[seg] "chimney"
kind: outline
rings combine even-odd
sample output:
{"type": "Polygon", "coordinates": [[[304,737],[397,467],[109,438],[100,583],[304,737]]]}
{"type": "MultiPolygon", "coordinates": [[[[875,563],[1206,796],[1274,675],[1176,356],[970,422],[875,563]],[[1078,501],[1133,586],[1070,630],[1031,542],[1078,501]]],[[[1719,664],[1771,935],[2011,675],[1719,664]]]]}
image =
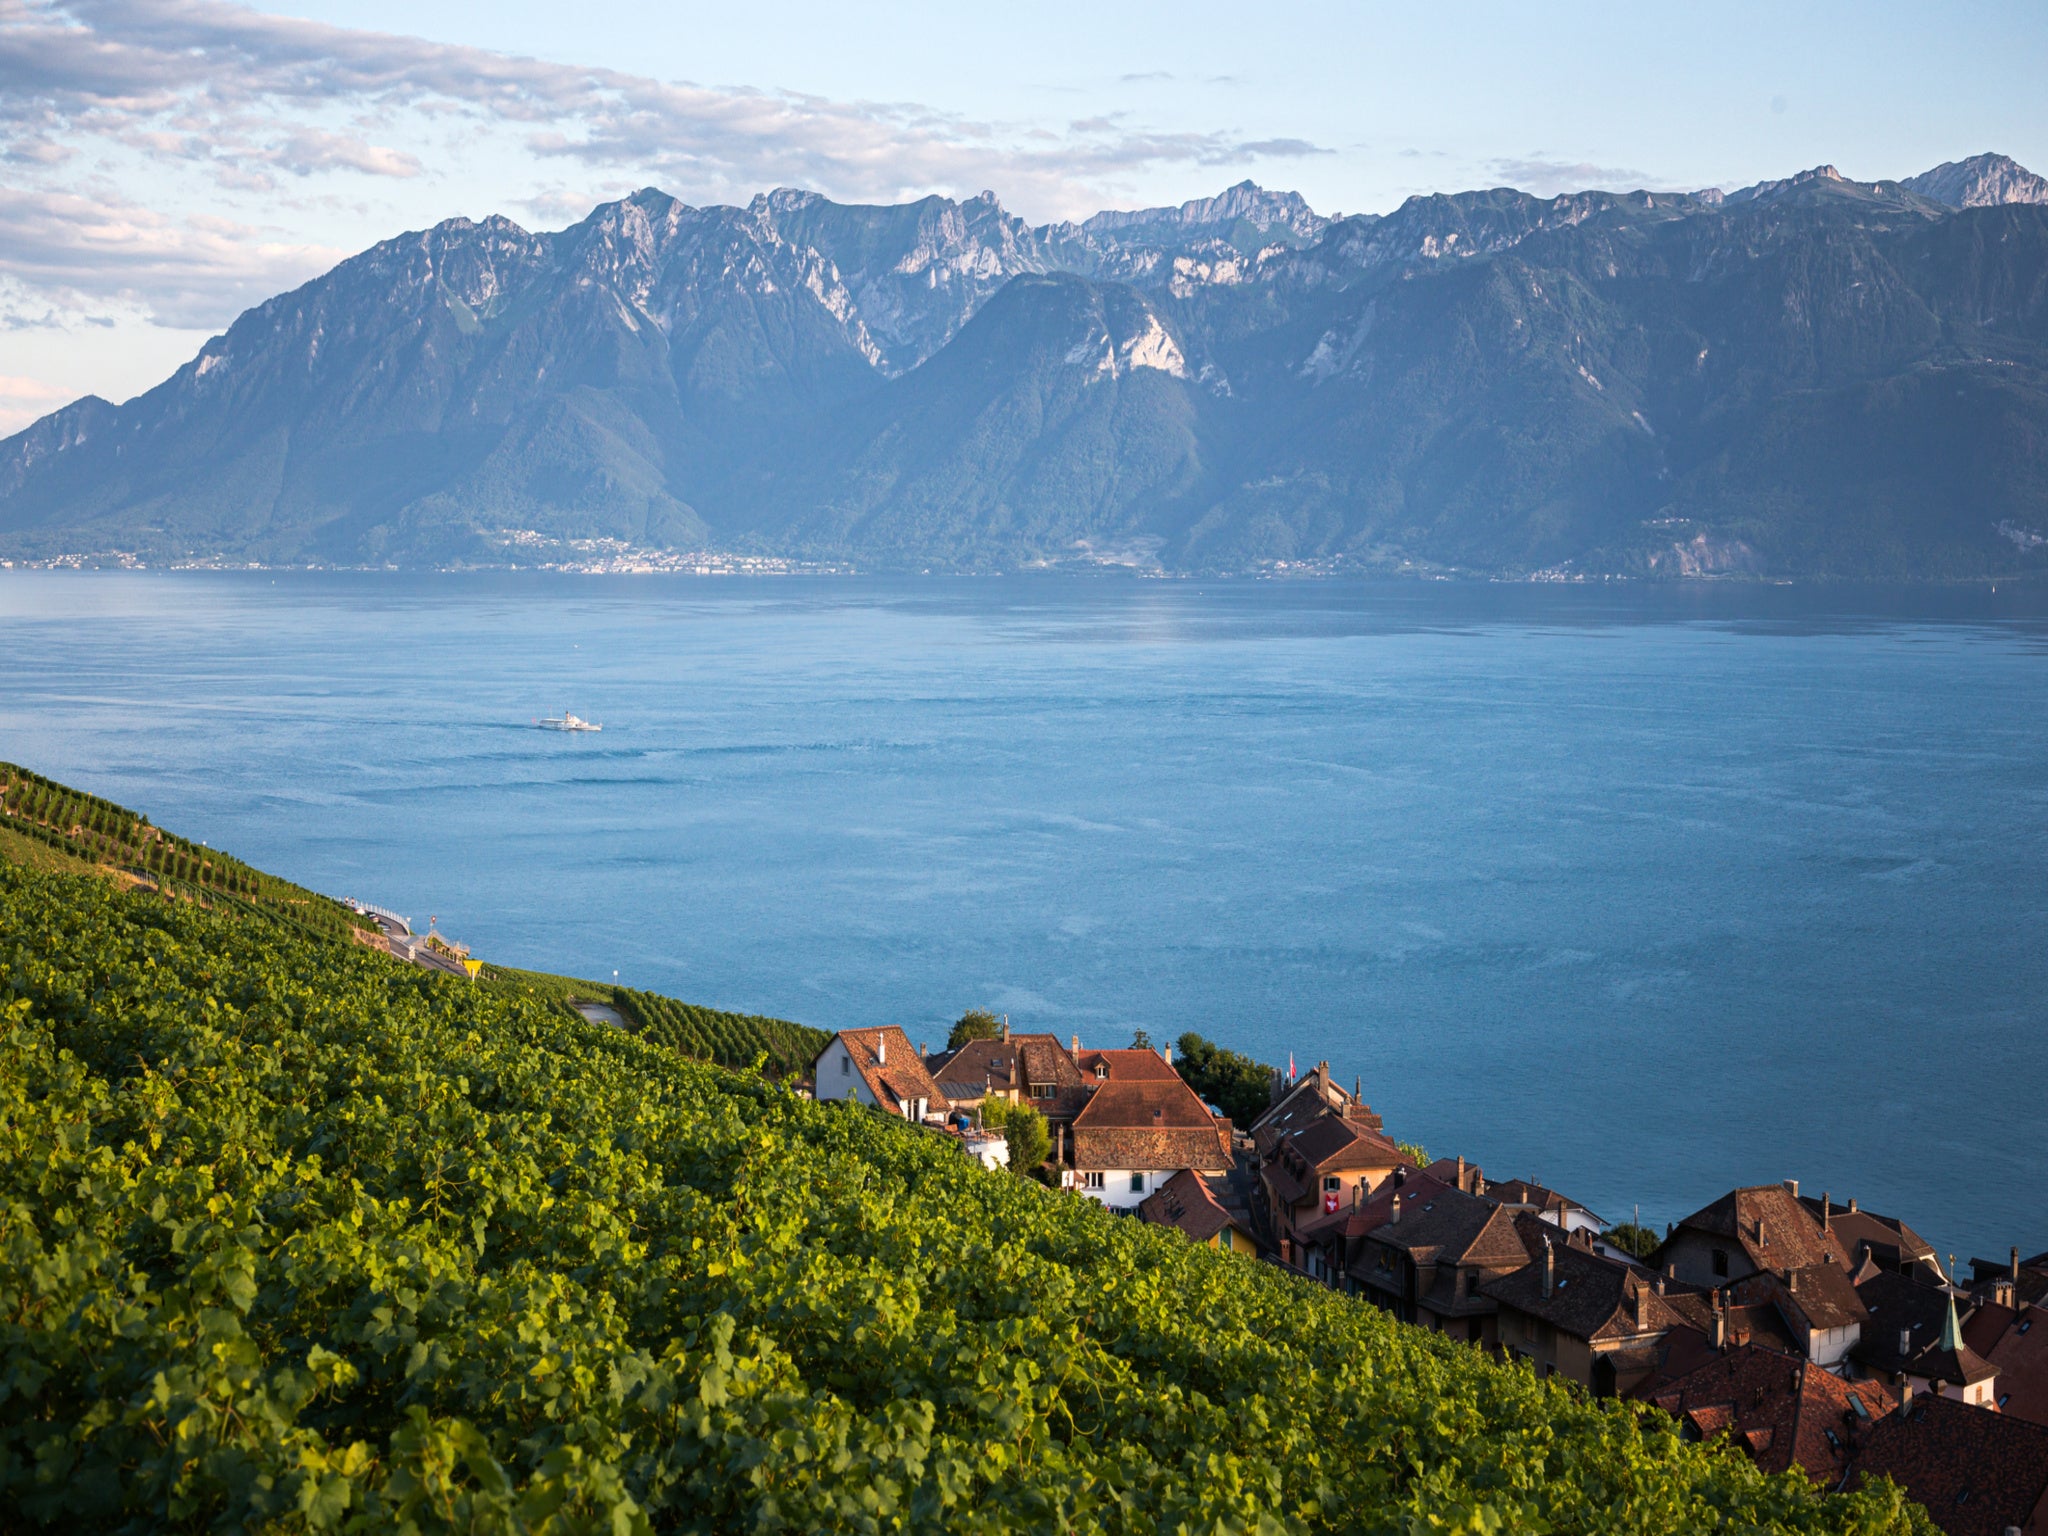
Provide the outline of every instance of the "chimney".
{"type": "Polygon", "coordinates": [[[1361,1180],[1353,1186],[1353,1209],[1357,1209],[1362,1203],[1364,1192],[1364,1181],[1361,1180]]]}
{"type": "Polygon", "coordinates": [[[1717,1351],[1725,1348],[1727,1338],[1726,1315],[1720,1293],[1718,1291],[1713,1294],[1710,1318],[1710,1342],[1717,1351]]]}
{"type": "Polygon", "coordinates": [[[1401,1208],[1401,1198],[1397,1190],[1392,1199],[1391,1214],[1389,1220],[1390,1224],[1398,1224],[1400,1220],[1401,1208]]]}
{"type": "Polygon", "coordinates": [[[1662,1296],[1666,1294],[1666,1276],[1660,1272],[1654,1279],[1654,1288],[1657,1295],[1662,1296]]]}
{"type": "Polygon", "coordinates": [[[1900,1408],[1901,1414],[1911,1407],[1914,1394],[1914,1390],[1910,1379],[1904,1379],[1901,1384],[1900,1408]]]}
{"type": "Polygon", "coordinates": [[[876,1059],[878,1065],[886,1065],[886,1034],[878,1032],[876,1048],[876,1059]]]}
{"type": "Polygon", "coordinates": [[[1639,1281],[1634,1288],[1633,1303],[1634,1324],[1638,1331],[1647,1327],[1647,1308],[1644,1289],[1639,1281]]]}
{"type": "Polygon", "coordinates": [[[1552,1296],[1555,1284],[1555,1254],[1550,1240],[1546,1237],[1544,1242],[1542,1286],[1541,1293],[1546,1300],[1552,1296]]]}
{"type": "Polygon", "coordinates": [[[1799,1191],[1799,1184],[1797,1178],[1791,1178],[1783,1181],[1785,1187],[1790,1194],[1796,1199],[1799,1191]]]}
{"type": "Polygon", "coordinates": [[[1902,1357],[1909,1357],[1912,1352],[1911,1327],[1904,1327],[1899,1330],[1899,1352],[1902,1357]]]}
{"type": "Polygon", "coordinates": [[[1823,1196],[1822,1224],[1824,1232],[1831,1230],[1831,1197],[1828,1191],[1824,1191],[1823,1196]]]}
{"type": "Polygon", "coordinates": [[[1070,1053],[1077,1058],[1081,1053],[1081,1046],[1078,1033],[1071,1035],[1070,1044],[1070,1053]]]}
{"type": "Polygon", "coordinates": [[[2019,1248],[2015,1246],[2010,1249],[2009,1273],[2016,1286],[2020,1273],[2019,1248]]]}
{"type": "Polygon", "coordinates": [[[1456,1187],[1463,1192],[1466,1185],[1466,1160],[1462,1154],[1456,1158],[1456,1187]]]}
{"type": "Polygon", "coordinates": [[[1162,1047],[1162,1054],[1163,1058],[1167,1064],[1171,1065],[1173,1060],[1173,1046],[1171,1041],[1166,1041],[1162,1047]]]}
{"type": "Polygon", "coordinates": [[[1002,1016],[1002,1026],[1001,1039],[1006,1043],[1010,1041],[1011,1035],[1010,1026],[1007,1018],[1007,1014],[1002,1016]]]}
{"type": "Polygon", "coordinates": [[[1847,1203],[1847,1211],[1851,1214],[1856,1214],[1859,1208],[1857,1198],[1852,1196],[1847,1203]]]}
{"type": "Polygon", "coordinates": [[[1362,1100],[1362,1076],[1355,1076],[1353,1096],[1354,1101],[1362,1100]]]}

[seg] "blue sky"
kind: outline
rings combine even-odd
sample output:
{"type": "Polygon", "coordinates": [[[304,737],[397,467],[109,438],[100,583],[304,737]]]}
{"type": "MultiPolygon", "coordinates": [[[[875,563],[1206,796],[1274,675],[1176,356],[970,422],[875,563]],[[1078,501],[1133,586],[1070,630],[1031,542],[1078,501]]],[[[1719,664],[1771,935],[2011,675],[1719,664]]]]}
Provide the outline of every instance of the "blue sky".
{"type": "Polygon", "coordinates": [[[1386,211],[1414,193],[1513,184],[1542,194],[1588,186],[1731,187],[1826,162],[1859,179],[1902,176],[1991,148],[2048,170],[2048,5],[1383,4],[1048,3],[1028,6],[660,4],[332,0],[251,8],[208,0],[0,0],[0,433],[88,391],[121,400],[159,380],[243,308],[390,234],[456,214],[504,213],[531,227],[560,227],[602,200],[651,182],[693,201],[738,201],[780,183],[870,202],[987,189],[1033,220],[1183,200],[1245,178],[1299,190],[1321,211],[1386,211]]]}

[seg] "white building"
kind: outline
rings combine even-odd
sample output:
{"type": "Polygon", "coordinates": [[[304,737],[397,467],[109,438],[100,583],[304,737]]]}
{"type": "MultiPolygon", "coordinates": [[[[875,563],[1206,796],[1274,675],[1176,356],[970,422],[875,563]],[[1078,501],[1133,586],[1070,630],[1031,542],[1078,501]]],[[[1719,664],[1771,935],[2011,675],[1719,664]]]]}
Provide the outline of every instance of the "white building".
{"type": "Polygon", "coordinates": [[[1213,1115],[1180,1077],[1127,1079],[1110,1073],[1075,1119],[1071,1131],[1075,1189],[1113,1209],[1132,1210],[1181,1171],[1222,1172],[1230,1169],[1229,1123],[1213,1115]]]}
{"type": "Polygon", "coordinates": [[[903,1030],[895,1025],[877,1028],[840,1031],[824,1048],[813,1063],[814,1093],[818,1100],[848,1099],[916,1123],[943,1118],[946,1100],[903,1030]]]}

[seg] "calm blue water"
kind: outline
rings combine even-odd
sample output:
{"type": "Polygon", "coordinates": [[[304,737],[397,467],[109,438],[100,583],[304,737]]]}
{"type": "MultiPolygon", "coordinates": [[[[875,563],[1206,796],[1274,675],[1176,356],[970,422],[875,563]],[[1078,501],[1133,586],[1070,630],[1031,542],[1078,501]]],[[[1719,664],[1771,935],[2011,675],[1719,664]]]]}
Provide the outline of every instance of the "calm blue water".
{"type": "Polygon", "coordinates": [[[2048,1244],[2048,623],[2010,597],[1249,584],[11,573],[0,573],[0,751],[319,889],[386,903],[501,958],[830,1026],[895,1020],[931,1041],[970,1004],[1095,1043],[1195,1029],[1257,1055],[1359,1075],[1394,1133],[1565,1189],[1611,1219],[1677,1217],[1735,1183],[1790,1177],[1901,1215],[1962,1254],[2048,1244]],[[528,722],[565,708],[606,723],[601,737],[543,734],[528,722]]]}

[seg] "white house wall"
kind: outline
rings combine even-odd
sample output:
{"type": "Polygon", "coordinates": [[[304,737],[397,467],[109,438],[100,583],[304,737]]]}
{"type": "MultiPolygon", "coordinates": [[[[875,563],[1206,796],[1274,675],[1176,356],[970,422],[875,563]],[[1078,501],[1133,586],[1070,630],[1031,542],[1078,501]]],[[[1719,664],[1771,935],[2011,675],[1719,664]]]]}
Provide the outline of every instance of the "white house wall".
{"type": "Polygon", "coordinates": [[[814,1067],[815,1095],[818,1100],[851,1099],[865,1106],[874,1107],[876,1102],[861,1073],[853,1069],[852,1059],[843,1042],[835,1039],[821,1054],[814,1067]]]}

